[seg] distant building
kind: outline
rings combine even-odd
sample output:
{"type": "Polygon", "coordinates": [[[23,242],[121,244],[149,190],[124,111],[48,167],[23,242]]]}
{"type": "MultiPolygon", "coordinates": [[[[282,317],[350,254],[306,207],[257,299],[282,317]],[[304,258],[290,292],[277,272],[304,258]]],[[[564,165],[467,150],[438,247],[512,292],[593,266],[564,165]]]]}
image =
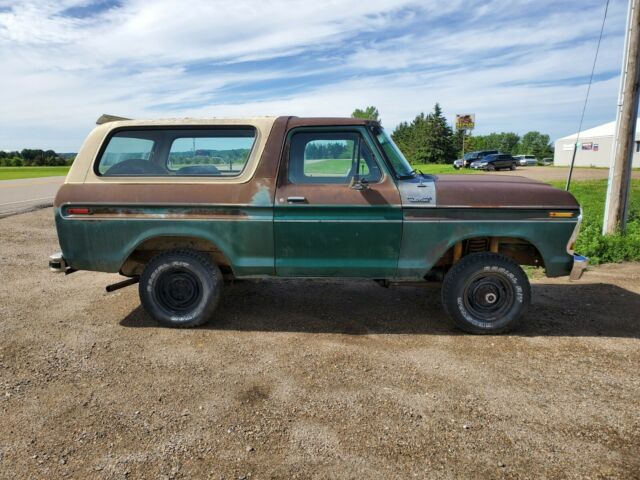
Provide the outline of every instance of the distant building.
{"type": "MultiPolygon", "coordinates": [[[[615,131],[615,122],[610,122],[581,132],[578,141],[578,149],[576,155],[575,166],[586,167],[602,167],[609,168],[611,159],[611,153],[615,131]]],[[[555,140],[554,165],[566,166],[570,164],[577,133],[555,140]]],[[[634,144],[634,149],[633,168],[640,168],[640,120],[636,128],[636,140],[634,144]]]]}

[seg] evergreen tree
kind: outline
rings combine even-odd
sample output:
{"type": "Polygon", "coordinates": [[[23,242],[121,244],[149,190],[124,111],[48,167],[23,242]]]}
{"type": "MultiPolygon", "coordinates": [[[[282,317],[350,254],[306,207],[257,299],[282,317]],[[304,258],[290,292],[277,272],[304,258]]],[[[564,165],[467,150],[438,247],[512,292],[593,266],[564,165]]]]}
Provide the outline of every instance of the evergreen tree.
{"type": "Polygon", "coordinates": [[[452,163],[456,157],[456,153],[453,138],[454,134],[452,129],[447,122],[443,114],[440,105],[436,102],[433,112],[427,116],[425,124],[425,132],[424,155],[419,156],[425,160],[420,163],[452,163]]]}

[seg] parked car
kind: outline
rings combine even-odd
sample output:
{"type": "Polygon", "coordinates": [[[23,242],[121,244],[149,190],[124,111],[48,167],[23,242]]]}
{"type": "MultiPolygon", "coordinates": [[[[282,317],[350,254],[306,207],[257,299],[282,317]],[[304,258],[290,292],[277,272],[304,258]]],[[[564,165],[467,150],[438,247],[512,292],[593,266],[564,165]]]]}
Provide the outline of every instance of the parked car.
{"type": "Polygon", "coordinates": [[[546,157],[548,158],[543,158],[540,163],[540,165],[545,166],[552,166],[554,163],[554,159],[552,158],[546,157]]]}
{"type": "Polygon", "coordinates": [[[505,169],[516,170],[517,162],[515,158],[508,154],[493,154],[476,161],[471,164],[471,169],[479,169],[492,171],[495,170],[505,169]]]}
{"type": "Polygon", "coordinates": [[[139,295],[146,312],[160,324],[172,327],[194,327],[212,319],[227,279],[344,277],[376,280],[382,287],[401,282],[441,282],[443,307],[458,327],[473,333],[498,333],[511,328],[520,320],[531,299],[529,280],[520,265],[543,266],[548,277],[579,276],[588,261],[572,252],[581,220],[580,206],[571,194],[528,178],[481,175],[426,175],[415,172],[379,123],[363,119],[332,118],[263,117],[236,119],[189,119],[138,121],[103,117],[85,141],[54,201],[55,219],[61,252],[51,256],[49,266],[56,271],[71,273],[80,270],[121,273],[127,279],[107,287],[109,292],[139,282],[139,295]]]}
{"type": "Polygon", "coordinates": [[[513,157],[518,163],[518,165],[523,166],[537,166],[538,164],[537,158],[533,155],[516,155],[513,157]]]}
{"type": "Polygon", "coordinates": [[[496,150],[485,150],[481,151],[468,152],[464,155],[462,159],[455,160],[453,163],[454,168],[458,169],[463,168],[469,168],[472,163],[477,160],[481,159],[487,155],[495,154],[500,153],[496,150]]]}

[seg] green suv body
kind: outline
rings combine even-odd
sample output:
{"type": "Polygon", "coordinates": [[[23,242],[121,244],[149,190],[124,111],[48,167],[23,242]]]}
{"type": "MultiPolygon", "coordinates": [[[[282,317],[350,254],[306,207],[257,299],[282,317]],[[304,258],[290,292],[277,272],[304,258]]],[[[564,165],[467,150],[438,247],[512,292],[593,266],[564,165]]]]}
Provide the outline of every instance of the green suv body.
{"type": "Polygon", "coordinates": [[[485,175],[427,175],[415,173],[378,123],[358,119],[277,117],[137,121],[105,117],[87,138],[56,198],[55,219],[62,253],[51,257],[54,270],[119,272],[140,284],[141,301],[149,313],[161,323],[173,326],[195,326],[212,318],[225,278],[300,277],[345,277],[373,279],[384,285],[405,281],[442,281],[444,307],[460,327],[477,333],[504,331],[520,318],[529,301],[529,284],[519,265],[542,266],[548,276],[578,275],[587,261],[575,258],[572,250],[580,220],[580,206],[570,194],[522,177],[485,175]]]}

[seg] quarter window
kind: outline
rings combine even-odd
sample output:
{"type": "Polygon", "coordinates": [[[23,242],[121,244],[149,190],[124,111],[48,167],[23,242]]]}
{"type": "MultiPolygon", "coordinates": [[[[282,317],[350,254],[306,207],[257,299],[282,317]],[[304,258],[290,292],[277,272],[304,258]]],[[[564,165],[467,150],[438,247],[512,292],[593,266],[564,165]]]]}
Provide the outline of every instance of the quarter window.
{"type": "Polygon", "coordinates": [[[113,174],[141,172],[153,168],[150,162],[154,148],[155,141],[151,139],[138,136],[130,136],[123,132],[119,135],[114,135],[110,140],[100,159],[99,168],[99,174],[113,174]]]}
{"type": "Polygon", "coordinates": [[[378,182],[381,177],[381,172],[372,152],[362,136],[358,132],[314,133],[300,132],[294,134],[291,139],[289,161],[289,180],[294,183],[342,184],[349,183],[356,173],[362,178],[370,182],[378,182]]]}
{"type": "Polygon", "coordinates": [[[206,176],[229,177],[237,176],[244,170],[255,141],[255,130],[251,127],[239,128],[175,129],[151,129],[120,131],[111,136],[99,160],[97,173],[106,176],[206,176]]]}

